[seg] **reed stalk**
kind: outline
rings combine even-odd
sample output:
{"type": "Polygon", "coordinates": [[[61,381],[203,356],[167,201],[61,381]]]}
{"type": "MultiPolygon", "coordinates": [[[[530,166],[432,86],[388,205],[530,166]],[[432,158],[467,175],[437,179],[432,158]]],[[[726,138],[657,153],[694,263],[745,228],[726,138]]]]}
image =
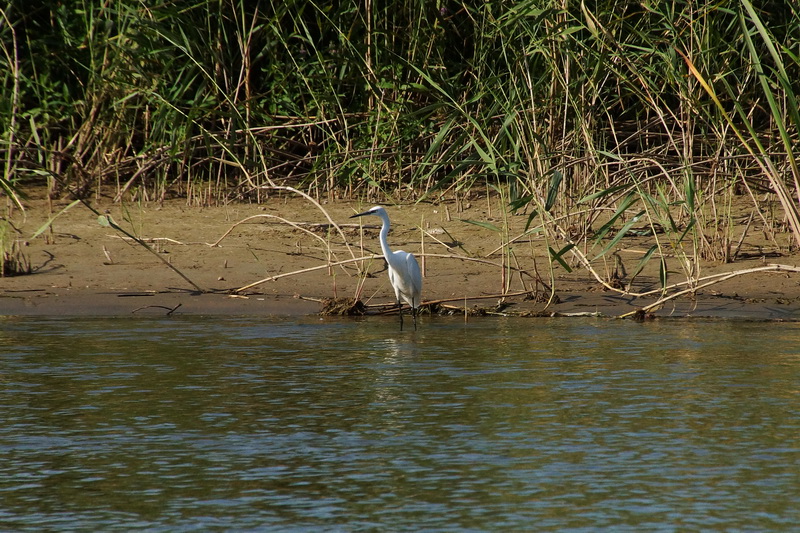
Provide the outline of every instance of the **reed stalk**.
{"type": "MultiPolygon", "coordinates": [[[[13,0],[0,11],[0,119],[3,127],[1,192],[20,207],[26,188],[49,184],[54,197],[69,193],[82,197],[110,188],[116,200],[160,201],[176,196],[195,206],[240,201],[266,202],[279,188],[290,188],[318,201],[324,197],[366,200],[455,202],[491,183],[504,187],[512,210],[526,210],[539,226],[553,269],[571,268],[564,260],[576,246],[594,269],[646,223],[657,237],[637,270],[657,260],[663,287],[670,270],[689,280],[700,278],[700,260],[736,260],[730,250],[738,232],[732,207],[744,191],[755,220],[776,243],[785,235],[793,248],[800,247],[800,169],[795,155],[798,139],[800,10],[794,2],[752,4],[749,0],[666,2],[463,2],[451,5],[397,0],[386,3],[324,5],[304,0],[252,4],[243,0],[145,3],[79,0],[69,9],[55,2],[30,11],[21,0],[13,0]],[[667,251],[674,252],[678,267],[666,264],[667,251]],[[770,201],[777,198],[780,210],[771,213],[770,201]]],[[[506,267],[512,261],[511,235],[502,237],[506,267]]]]}

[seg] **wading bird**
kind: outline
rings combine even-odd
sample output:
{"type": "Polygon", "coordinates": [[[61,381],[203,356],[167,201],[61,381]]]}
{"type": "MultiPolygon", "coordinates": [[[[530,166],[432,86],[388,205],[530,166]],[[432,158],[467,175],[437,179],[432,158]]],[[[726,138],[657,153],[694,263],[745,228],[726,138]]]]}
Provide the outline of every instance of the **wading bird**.
{"type": "Polygon", "coordinates": [[[402,332],[403,320],[401,298],[410,305],[415,329],[416,325],[417,309],[421,302],[422,278],[419,266],[415,257],[410,253],[400,250],[392,251],[387,242],[387,237],[390,227],[389,216],[383,207],[375,206],[365,212],[351,216],[350,218],[372,215],[380,217],[383,222],[380,234],[380,242],[383,253],[388,265],[388,271],[390,282],[395,292],[400,318],[400,328],[402,332]]]}

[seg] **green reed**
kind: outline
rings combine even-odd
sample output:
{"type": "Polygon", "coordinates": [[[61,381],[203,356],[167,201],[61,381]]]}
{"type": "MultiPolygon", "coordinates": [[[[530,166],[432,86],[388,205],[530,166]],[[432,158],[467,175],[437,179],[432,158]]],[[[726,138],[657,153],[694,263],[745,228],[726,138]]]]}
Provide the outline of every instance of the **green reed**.
{"type": "Polygon", "coordinates": [[[565,257],[583,242],[587,261],[603,260],[644,224],[657,235],[644,254],[646,261],[676,256],[684,275],[696,278],[698,259],[731,260],[730,248],[739,237],[733,207],[742,193],[776,245],[800,246],[800,173],[795,155],[800,120],[796,102],[800,75],[800,9],[791,2],[765,2],[757,8],[747,0],[660,2],[558,2],[554,0],[442,3],[391,1],[340,5],[322,2],[169,1],[151,5],[123,1],[25,4],[16,0],[0,11],[0,40],[2,192],[17,203],[27,187],[56,174],[51,193],[85,195],[111,186],[117,201],[125,196],[152,202],[179,195],[195,206],[237,200],[262,201],[271,193],[264,187],[293,186],[316,197],[329,194],[398,201],[440,201],[492,182],[508,185],[512,207],[536,213],[527,224],[541,224],[553,263],[566,267],[565,257]],[[788,219],[788,239],[781,238],[781,218],[788,219]],[[771,218],[771,202],[776,199],[782,212],[771,218]]]}

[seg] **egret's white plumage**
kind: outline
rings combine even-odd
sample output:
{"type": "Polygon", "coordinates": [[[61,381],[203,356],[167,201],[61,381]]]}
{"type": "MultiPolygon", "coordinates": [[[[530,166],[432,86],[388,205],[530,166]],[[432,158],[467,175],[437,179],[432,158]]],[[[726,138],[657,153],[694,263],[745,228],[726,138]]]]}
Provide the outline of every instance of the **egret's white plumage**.
{"type": "Polygon", "coordinates": [[[402,331],[403,320],[401,299],[411,307],[415,330],[416,328],[416,314],[421,301],[422,277],[418,263],[413,254],[400,250],[392,251],[387,242],[387,237],[390,227],[389,217],[385,209],[379,206],[375,206],[365,212],[354,215],[349,218],[371,215],[380,217],[383,222],[380,234],[380,242],[383,253],[388,265],[388,271],[390,282],[395,292],[397,304],[400,311],[400,326],[402,331]]]}

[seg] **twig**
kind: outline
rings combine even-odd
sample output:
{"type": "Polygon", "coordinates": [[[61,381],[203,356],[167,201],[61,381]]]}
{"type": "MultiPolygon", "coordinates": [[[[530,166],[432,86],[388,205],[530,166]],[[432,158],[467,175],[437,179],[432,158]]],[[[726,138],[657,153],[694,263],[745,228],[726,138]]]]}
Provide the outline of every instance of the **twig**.
{"type": "MultiPolygon", "coordinates": [[[[156,257],[169,268],[188,283],[199,293],[205,293],[205,290],[200,287],[174,266],[160,254],[153,249],[150,245],[139,238],[133,235],[115,223],[111,216],[102,214],[95,208],[90,205],[89,202],[82,198],[77,198],[83,205],[98,217],[98,221],[101,225],[110,227],[126,236],[134,241],[156,257]]],[[[60,175],[53,171],[48,169],[44,169],[54,180],[63,185],[65,184],[60,175]]]]}
{"type": "MultiPolygon", "coordinates": [[[[184,246],[191,243],[186,243],[169,238],[163,237],[157,237],[153,238],[144,238],[138,239],[143,242],[150,243],[168,242],[169,243],[184,246]]],[[[131,237],[125,237],[117,235],[106,235],[110,238],[114,238],[127,241],[132,241],[136,242],[138,240],[131,237]]],[[[198,242],[193,244],[199,244],[198,242]]]]}
{"type": "MultiPolygon", "coordinates": [[[[318,224],[297,223],[283,218],[276,215],[266,214],[260,214],[247,217],[234,224],[214,243],[205,243],[211,247],[218,247],[221,241],[227,237],[237,226],[256,218],[275,218],[286,224],[290,225],[296,229],[306,233],[320,241],[327,251],[327,256],[336,258],[336,254],[332,250],[328,241],[311,231],[300,226],[305,225],[316,227],[330,227],[330,225],[318,224]]],[[[329,268],[334,265],[329,262],[327,266],[329,268]]],[[[345,274],[350,275],[344,268],[345,274]]]]}
{"type": "MultiPolygon", "coordinates": [[[[649,305],[642,308],[643,311],[647,312],[659,306],[668,301],[688,293],[691,293],[717,283],[742,275],[760,272],[800,272],[800,267],[777,264],[772,264],[761,267],[741,270],[732,272],[710,276],[701,279],[711,279],[708,282],[682,290],[668,296],[664,297],[649,305]]],[[[619,316],[619,318],[625,318],[634,314],[640,310],[635,310],[619,316]]]]}
{"type": "MultiPolygon", "coordinates": [[[[538,229],[545,227],[542,223],[540,225],[530,228],[522,233],[502,244],[484,256],[486,257],[490,257],[498,251],[505,247],[510,245],[522,238],[537,232],[538,229]]],[[[551,222],[555,222],[561,219],[564,219],[578,215],[588,213],[594,213],[600,210],[613,210],[609,208],[597,207],[599,208],[590,209],[569,213],[568,215],[564,215],[552,218],[551,222]]]]}
{"type": "MultiPolygon", "coordinates": [[[[435,241],[439,244],[443,246],[449,251],[455,249],[444,242],[434,236],[428,231],[422,228],[420,228],[424,233],[426,235],[430,238],[435,241]]],[[[424,254],[424,249],[423,252],[424,254]]]]}
{"type": "MultiPolygon", "coordinates": [[[[274,218],[299,230],[305,232],[323,242],[329,250],[330,248],[324,240],[320,236],[305,228],[306,227],[325,229],[333,227],[331,224],[296,222],[288,220],[276,215],[266,214],[257,214],[245,218],[233,224],[218,240],[213,243],[204,243],[208,246],[217,248],[220,244],[236,227],[253,219],[260,218],[274,218]]],[[[359,227],[355,224],[342,224],[341,227],[359,227]]],[[[378,226],[370,226],[375,228],[378,226]]]]}
{"type": "Polygon", "coordinates": [[[176,306],[172,307],[163,306],[159,305],[151,305],[140,307],[132,311],[133,314],[141,310],[151,308],[156,308],[165,309],[168,311],[165,315],[169,316],[183,304],[179,303],[176,306]]]}
{"type": "Polygon", "coordinates": [[[354,259],[355,255],[350,246],[340,226],[333,220],[329,214],[319,203],[306,193],[289,186],[265,185],[259,188],[270,190],[283,190],[295,193],[306,199],[317,207],[325,216],[329,222],[337,231],[341,237],[347,249],[354,259]]]}
{"type": "MultiPolygon", "coordinates": [[[[354,258],[316,266],[268,277],[233,290],[234,293],[239,293],[268,282],[277,280],[286,277],[319,270],[333,266],[337,266],[359,261],[372,261],[383,257],[379,255],[373,255],[354,258]]],[[[426,257],[432,257],[450,259],[456,259],[464,261],[468,261],[500,267],[498,263],[484,259],[478,258],[474,258],[458,255],[432,254],[425,254],[426,257]]],[[[510,268],[537,280],[550,290],[550,287],[542,280],[531,274],[526,270],[510,267],[510,268]]]]}
{"type": "Polygon", "coordinates": [[[318,303],[322,303],[326,300],[324,298],[320,298],[310,297],[300,295],[296,295],[295,298],[305,301],[310,301],[318,303]]]}
{"type": "MultiPolygon", "coordinates": [[[[526,295],[531,294],[531,291],[519,291],[519,292],[500,294],[473,296],[469,296],[453,298],[448,298],[436,300],[422,301],[419,306],[439,305],[457,301],[467,301],[489,299],[502,298],[526,295]]],[[[370,308],[389,308],[396,310],[396,303],[382,303],[380,304],[365,304],[365,307],[370,308]]]]}
{"type": "Polygon", "coordinates": [[[337,266],[358,261],[366,260],[382,256],[372,256],[368,257],[363,257],[344,260],[329,264],[320,265],[286,273],[275,275],[252,283],[234,290],[233,293],[239,293],[247,290],[264,283],[271,281],[275,281],[282,278],[295,275],[314,271],[328,268],[331,266],[337,266]]]}
{"type": "Polygon", "coordinates": [[[204,293],[205,291],[192,281],[185,275],[157,252],[147,243],[126,231],[114,222],[110,216],[102,215],[85,201],[81,200],[86,207],[99,216],[98,220],[101,221],[101,224],[105,224],[122,233],[146,249],[187,282],[195,288],[197,292],[204,293]]]}
{"type": "Polygon", "coordinates": [[[730,258],[731,261],[735,261],[739,253],[744,240],[749,230],[751,224],[753,220],[755,213],[751,211],[750,216],[741,236],[733,253],[730,258]]]}
{"type": "Polygon", "coordinates": [[[450,302],[459,301],[476,300],[500,298],[527,295],[531,294],[533,291],[517,291],[519,292],[501,294],[485,295],[469,297],[465,296],[466,297],[449,298],[422,302],[420,305],[437,305],[450,302]]]}

